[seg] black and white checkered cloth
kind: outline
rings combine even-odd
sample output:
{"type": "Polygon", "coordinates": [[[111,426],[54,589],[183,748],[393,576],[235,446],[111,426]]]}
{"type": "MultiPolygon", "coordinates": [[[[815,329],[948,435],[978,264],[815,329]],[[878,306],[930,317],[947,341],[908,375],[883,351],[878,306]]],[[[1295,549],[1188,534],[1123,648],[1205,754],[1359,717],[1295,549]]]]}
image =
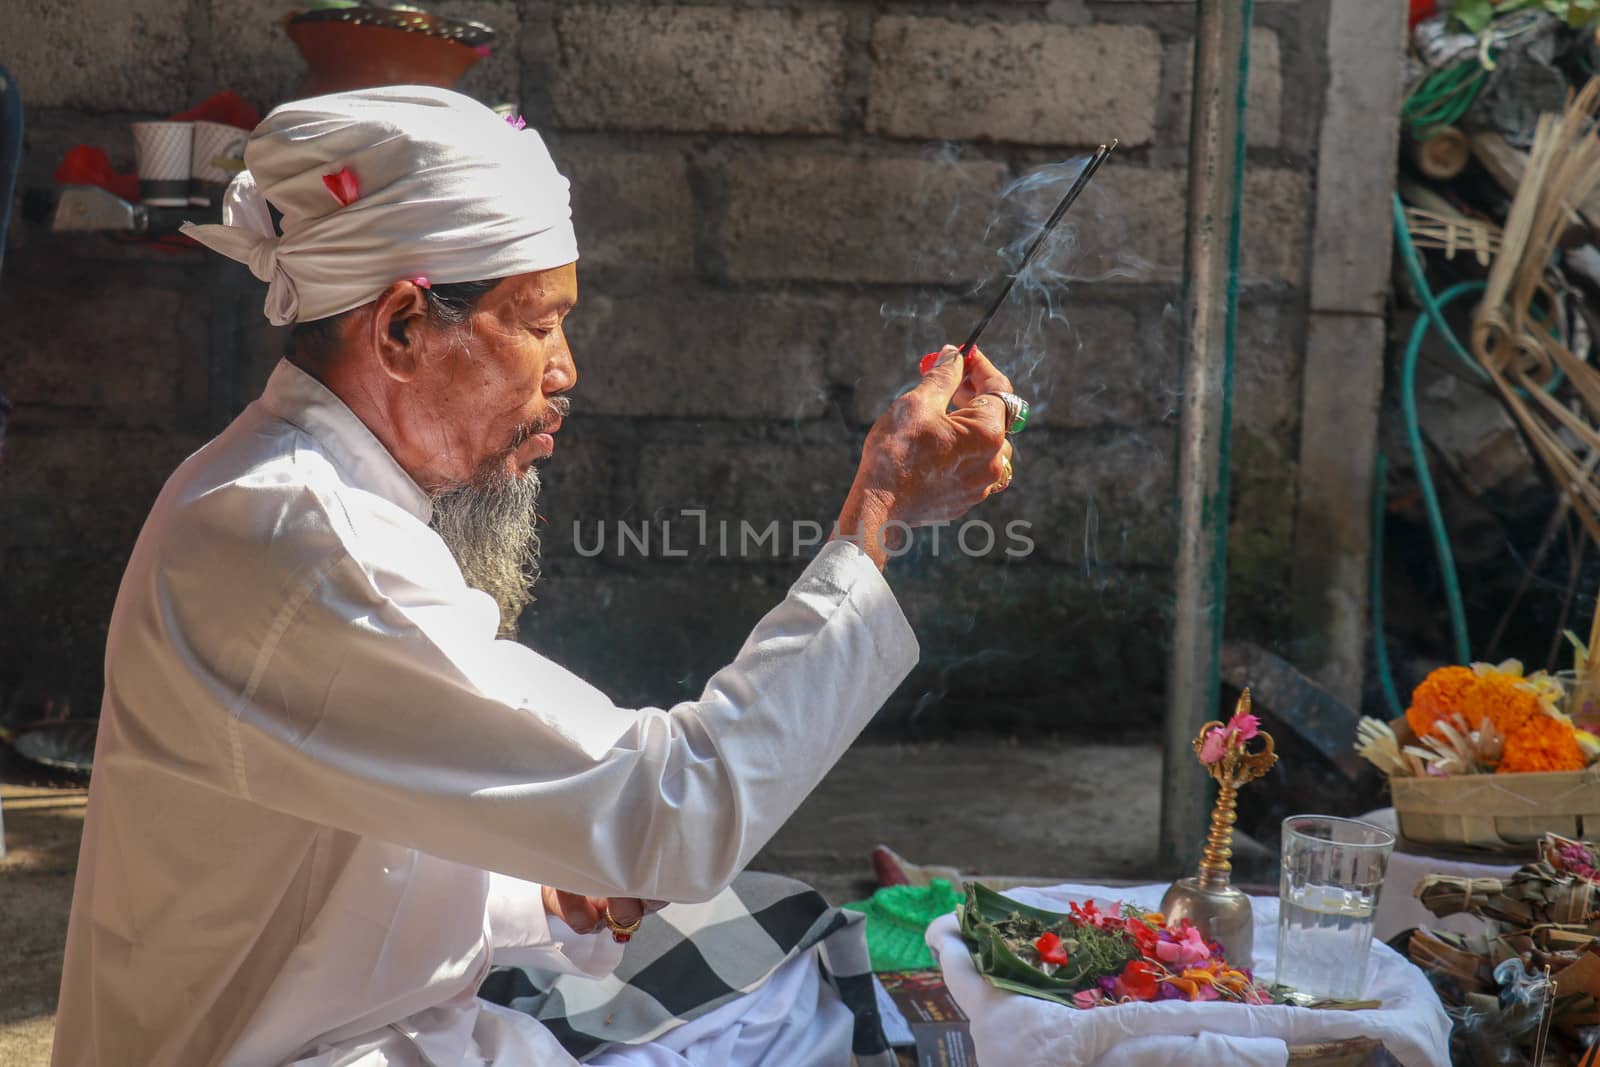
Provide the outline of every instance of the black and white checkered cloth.
{"type": "Polygon", "coordinates": [[[492,1002],[530,1013],[546,1025],[577,1060],[592,1058],[609,1045],[636,1045],[658,1040],[671,1030],[758,988],[786,961],[803,952],[817,952],[826,978],[856,1018],[852,1054],[856,1067],[892,1067],[897,1062],[885,1038],[876,1007],[862,914],[830,907],[818,892],[801,882],[773,874],[746,872],[713,900],[699,905],[669,905],[646,921],[629,943],[617,971],[603,979],[551,974],[525,968],[497,968],[486,980],[479,994],[492,1002]]]}

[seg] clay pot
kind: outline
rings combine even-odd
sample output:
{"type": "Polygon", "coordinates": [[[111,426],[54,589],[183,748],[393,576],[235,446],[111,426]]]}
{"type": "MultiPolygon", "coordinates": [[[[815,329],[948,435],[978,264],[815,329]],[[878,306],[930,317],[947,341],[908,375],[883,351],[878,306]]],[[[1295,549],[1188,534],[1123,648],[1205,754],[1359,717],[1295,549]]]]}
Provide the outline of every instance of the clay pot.
{"type": "Polygon", "coordinates": [[[351,21],[309,21],[291,16],[284,28],[308,64],[308,71],[296,89],[297,98],[387,85],[416,84],[450,88],[482,57],[474,47],[436,34],[351,21]]]}

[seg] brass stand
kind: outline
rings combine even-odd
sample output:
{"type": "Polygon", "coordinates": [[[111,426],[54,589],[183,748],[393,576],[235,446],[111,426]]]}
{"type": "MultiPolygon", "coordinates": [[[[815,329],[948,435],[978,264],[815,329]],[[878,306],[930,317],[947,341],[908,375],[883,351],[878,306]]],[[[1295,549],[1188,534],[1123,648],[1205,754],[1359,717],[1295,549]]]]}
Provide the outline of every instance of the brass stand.
{"type": "MultiPolygon", "coordinates": [[[[1277,760],[1273,738],[1263,731],[1264,749],[1251,753],[1242,746],[1231,749],[1207,770],[1219,785],[1219,793],[1211,815],[1210,828],[1196,876],[1177,880],[1163,897],[1161,909],[1170,923],[1187,917],[1208,941],[1220,941],[1227,961],[1235,967],[1251,967],[1253,947],[1253,916],[1248,896],[1230,885],[1233,826],[1236,820],[1237,789],[1264,774],[1277,760]]],[[[1226,725],[1215,720],[1204,725],[1192,745],[1199,758],[1208,732],[1226,725]]],[[[1251,706],[1248,688],[1240,697],[1235,714],[1249,714],[1251,706]]]]}

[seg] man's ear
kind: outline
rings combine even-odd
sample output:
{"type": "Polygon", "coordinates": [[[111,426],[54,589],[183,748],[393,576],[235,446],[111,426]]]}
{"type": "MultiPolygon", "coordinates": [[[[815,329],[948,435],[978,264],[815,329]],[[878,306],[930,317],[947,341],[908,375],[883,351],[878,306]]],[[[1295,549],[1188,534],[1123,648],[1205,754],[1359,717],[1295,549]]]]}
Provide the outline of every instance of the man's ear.
{"type": "Polygon", "coordinates": [[[408,382],[415,376],[422,353],[421,327],[427,322],[427,307],[425,293],[411,281],[402,280],[392,284],[375,300],[373,313],[368,325],[370,345],[388,375],[397,381],[408,382]]]}

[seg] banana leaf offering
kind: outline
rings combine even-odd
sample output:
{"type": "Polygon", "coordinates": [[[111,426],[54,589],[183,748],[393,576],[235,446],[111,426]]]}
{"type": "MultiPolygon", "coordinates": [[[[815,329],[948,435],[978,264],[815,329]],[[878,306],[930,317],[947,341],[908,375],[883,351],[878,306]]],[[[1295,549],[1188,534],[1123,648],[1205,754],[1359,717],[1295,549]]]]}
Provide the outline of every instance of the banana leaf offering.
{"type": "Polygon", "coordinates": [[[1067,913],[1052,912],[1020,903],[977,883],[968,883],[958,922],[977,968],[994,987],[1080,1009],[1138,1001],[1178,1000],[1274,1003],[1272,992],[1255,982],[1248,970],[1232,968],[1225,962],[1221,944],[1206,941],[1187,919],[1170,926],[1160,913],[1144,912],[1132,905],[1071,902],[1067,913]]]}

